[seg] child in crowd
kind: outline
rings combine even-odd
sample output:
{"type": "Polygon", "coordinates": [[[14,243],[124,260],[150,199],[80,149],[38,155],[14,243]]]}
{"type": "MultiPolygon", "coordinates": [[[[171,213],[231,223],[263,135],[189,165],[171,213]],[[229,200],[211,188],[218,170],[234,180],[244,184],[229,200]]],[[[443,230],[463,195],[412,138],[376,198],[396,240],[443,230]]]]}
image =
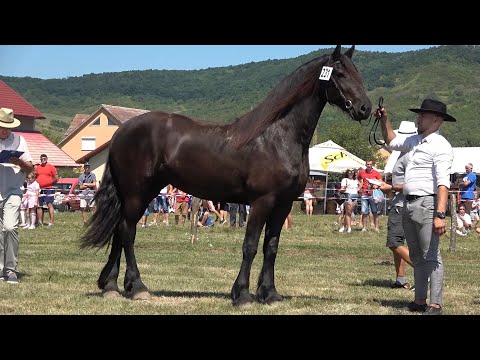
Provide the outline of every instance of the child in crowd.
{"type": "Polygon", "coordinates": [[[26,220],[23,228],[28,229],[35,229],[36,215],[37,210],[40,187],[36,179],[36,174],[33,170],[33,172],[29,173],[27,177],[27,182],[26,191],[22,199],[22,207],[26,209],[26,220]]]}
{"type": "Polygon", "coordinates": [[[25,215],[28,211],[27,196],[26,197],[27,185],[27,181],[26,179],[24,183],[21,188],[21,189],[23,192],[23,194],[20,206],[20,219],[21,223],[18,225],[22,228],[26,226],[26,220],[25,215]]]}

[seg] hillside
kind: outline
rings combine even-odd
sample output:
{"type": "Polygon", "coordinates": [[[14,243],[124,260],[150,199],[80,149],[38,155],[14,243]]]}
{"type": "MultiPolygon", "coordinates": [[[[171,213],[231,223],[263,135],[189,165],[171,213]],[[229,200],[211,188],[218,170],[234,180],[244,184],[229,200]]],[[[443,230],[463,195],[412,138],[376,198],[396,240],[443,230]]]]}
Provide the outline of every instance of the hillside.
{"type": "MultiPolygon", "coordinates": [[[[222,122],[231,120],[249,110],[262,101],[268,91],[287,75],[304,62],[332,50],[320,50],[297,58],[282,60],[271,60],[234,66],[188,71],[153,70],[95,74],[59,79],[44,80],[26,77],[21,78],[0,76],[9,85],[47,116],[47,121],[39,121],[41,131],[55,143],[60,141],[73,116],[77,113],[93,113],[102,103],[143,109],[180,112],[188,116],[222,122]]],[[[432,96],[446,102],[451,113],[459,122],[446,124],[442,130],[453,146],[478,146],[480,142],[480,127],[476,125],[480,100],[480,49],[475,46],[442,46],[437,48],[399,53],[388,53],[355,51],[354,61],[362,75],[372,103],[376,103],[379,96],[383,96],[394,124],[398,125],[403,120],[414,120],[416,116],[407,109],[419,106],[423,98],[432,96]]],[[[349,121],[345,116],[328,105],[319,122],[318,141],[326,140],[336,123],[349,121]]],[[[356,125],[352,127],[352,136],[366,140],[367,128],[356,125]]]]}

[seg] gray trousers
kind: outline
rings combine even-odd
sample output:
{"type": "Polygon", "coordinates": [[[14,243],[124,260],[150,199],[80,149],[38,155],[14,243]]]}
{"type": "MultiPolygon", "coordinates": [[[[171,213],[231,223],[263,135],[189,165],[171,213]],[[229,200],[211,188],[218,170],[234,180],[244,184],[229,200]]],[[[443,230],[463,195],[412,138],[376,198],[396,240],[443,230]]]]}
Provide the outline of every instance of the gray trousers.
{"type": "Polygon", "coordinates": [[[19,219],[19,210],[21,201],[21,197],[18,195],[10,195],[5,199],[0,201],[0,274],[6,275],[7,270],[16,271],[19,245],[18,227],[19,219]]]}
{"type": "Polygon", "coordinates": [[[428,279],[430,276],[430,303],[442,305],[442,301],[444,277],[444,267],[440,252],[439,239],[439,235],[433,232],[433,216],[436,206],[436,197],[430,196],[426,196],[415,200],[405,202],[403,216],[403,225],[411,259],[414,266],[415,292],[415,300],[427,299],[428,287],[428,279]]]}

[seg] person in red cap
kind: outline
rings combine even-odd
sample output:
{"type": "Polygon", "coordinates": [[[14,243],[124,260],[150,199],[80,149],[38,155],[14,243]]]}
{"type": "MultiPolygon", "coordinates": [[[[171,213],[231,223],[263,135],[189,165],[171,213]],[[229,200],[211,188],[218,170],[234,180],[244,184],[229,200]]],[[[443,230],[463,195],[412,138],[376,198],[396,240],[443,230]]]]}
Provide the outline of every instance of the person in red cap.
{"type": "Polygon", "coordinates": [[[17,271],[19,243],[18,225],[21,200],[23,193],[22,188],[27,174],[34,170],[32,160],[26,141],[22,136],[12,133],[12,129],[20,126],[20,121],[14,117],[13,110],[8,108],[0,108],[0,149],[3,159],[0,163],[0,276],[0,280],[12,284],[18,284],[17,271]],[[12,150],[16,152],[12,156],[12,150]]]}

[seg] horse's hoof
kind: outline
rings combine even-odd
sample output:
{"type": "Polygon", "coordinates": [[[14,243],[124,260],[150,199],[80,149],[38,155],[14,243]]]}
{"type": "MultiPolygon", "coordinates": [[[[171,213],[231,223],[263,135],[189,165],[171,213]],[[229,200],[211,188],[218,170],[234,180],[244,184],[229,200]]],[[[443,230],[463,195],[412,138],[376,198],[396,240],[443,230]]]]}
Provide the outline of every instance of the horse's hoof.
{"type": "Polygon", "coordinates": [[[240,304],[234,303],[234,306],[239,309],[248,309],[253,307],[254,306],[254,302],[252,301],[250,302],[244,302],[240,304]]]}
{"type": "Polygon", "coordinates": [[[249,294],[247,295],[240,295],[237,299],[233,301],[233,305],[237,307],[243,307],[241,308],[249,307],[253,305],[253,299],[251,295],[249,294]]]}
{"type": "Polygon", "coordinates": [[[256,297],[258,302],[262,303],[263,304],[272,305],[275,303],[277,303],[283,301],[283,297],[276,292],[271,292],[267,294],[261,294],[257,293],[256,297]]]}
{"type": "Polygon", "coordinates": [[[151,296],[148,291],[143,291],[135,293],[131,296],[132,301],[133,300],[150,300],[151,298],[151,296]]]}
{"type": "Polygon", "coordinates": [[[121,297],[121,294],[117,291],[112,290],[108,291],[104,291],[102,295],[105,298],[117,298],[121,297]]]}
{"type": "Polygon", "coordinates": [[[279,302],[281,302],[283,301],[283,297],[277,293],[272,293],[265,299],[265,303],[268,305],[273,305],[279,302]]]}

